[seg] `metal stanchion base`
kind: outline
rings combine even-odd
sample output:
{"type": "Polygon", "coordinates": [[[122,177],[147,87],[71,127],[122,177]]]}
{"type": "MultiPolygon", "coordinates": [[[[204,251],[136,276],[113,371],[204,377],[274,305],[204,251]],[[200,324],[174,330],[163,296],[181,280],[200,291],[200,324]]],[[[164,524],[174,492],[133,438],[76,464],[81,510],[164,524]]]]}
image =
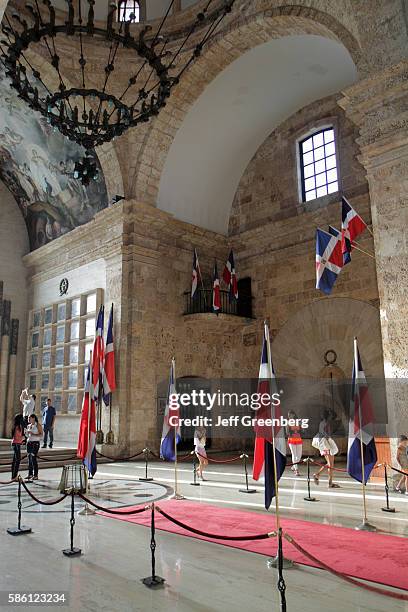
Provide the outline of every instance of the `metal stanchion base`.
{"type": "Polygon", "coordinates": [[[62,551],[64,555],[69,557],[73,556],[77,556],[81,554],[81,549],[77,548],[73,547],[75,548],[63,549],[62,551]]]}
{"type": "Polygon", "coordinates": [[[303,498],[305,501],[314,502],[320,501],[316,498],[312,497],[305,497],[303,498]]]}
{"type": "Polygon", "coordinates": [[[248,493],[250,494],[255,493],[258,491],[255,489],[239,489],[238,492],[243,493],[248,493]]]}
{"type": "MultiPolygon", "coordinates": [[[[270,569],[279,567],[278,566],[278,554],[275,558],[271,558],[267,560],[267,567],[270,569]]],[[[289,569],[294,567],[294,562],[284,557],[283,556],[283,561],[282,565],[283,569],[289,569]]]]}
{"type": "Polygon", "coordinates": [[[372,532],[376,532],[377,530],[377,528],[369,523],[368,521],[363,521],[359,526],[355,527],[355,530],[365,531],[372,532]]]}
{"type": "Polygon", "coordinates": [[[14,536],[20,535],[27,534],[32,532],[32,529],[30,527],[24,526],[19,527],[21,528],[7,528],[7,533],[14,536]]]}
{"type": "Polygon", "coordinates": [[[141,578],[142,583],[149,588],[154,588],[159,586],[163,586],[165,579],[159,576],[155,575],[156,576],[152,576],[142,579],[141,578]]]}
{"type": "Polygon", "coordinates": [[[384,507],[383,506],[382,511],[390,513],[395,513],[396,511],[396,509],[394,508],[390,508],[384,507]]]}
{"type": "Polygon", "coordinates": [[[95,510],[91,508],[86,504],[84,508],[76,513],[79,515],[84,515],[86,516],[91,515],[95,515],[96,513],[96,511],[95,510]]]}
{"type": "Polygon", "coordinates": [[[183,495],[179,493],[175,493],[170,499],[180,500],[184,500],[187,499],[183,495]]]}
{"type": "Polygon", "coordinates": [[[153,478],[149,477],[141,477],[138,479],[139,481],[148,482],[153,481],[153,478]]]}
{"type": "Polygon", "coordinates": [[[193,482],[189,484],[192,486],[200,486],[200,483],[198,482],[193,482]]]}
{"type": "Polygon", "coordinates": [[[104,434],[102,430],[98,430],[96,433],[96,441],[95,439],[96,444],[103,444],[104,442],[104,434]]]}

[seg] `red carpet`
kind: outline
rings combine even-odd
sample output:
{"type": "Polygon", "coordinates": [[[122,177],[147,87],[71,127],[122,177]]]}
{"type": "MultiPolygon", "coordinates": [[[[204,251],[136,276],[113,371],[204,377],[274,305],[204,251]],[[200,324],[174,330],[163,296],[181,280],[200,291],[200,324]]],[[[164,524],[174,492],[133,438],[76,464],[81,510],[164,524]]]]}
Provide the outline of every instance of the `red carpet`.
{"type": "MultiPolygon", "coordinates": [[[[293,537],[304,549],[337,571],[354,577],[402,589],[408,590],[408,541],[404,538],[373,533],[359,532],[351,529],[289,519],[282,519],[283,530],[293,537]]],[[[177,519],[199,530],[220,535],[251,535],[267,533],[275,530],[275,515],[261,514],[188,501],[167,500],[156,504],[167,513],[177,519]]],[[[174,524],[157,512],[155,528],[269,556],[276,556],[277,538],[255,541],[221,541],[192,534],[174,524]]],[[[150,527],[150,510],[145,513],[123,517],[100,513],[106,516],[150,527]]],[[[284,553],[286,557],[298,563],[314,566],[311,562],[284,540],[284,553]]]]}

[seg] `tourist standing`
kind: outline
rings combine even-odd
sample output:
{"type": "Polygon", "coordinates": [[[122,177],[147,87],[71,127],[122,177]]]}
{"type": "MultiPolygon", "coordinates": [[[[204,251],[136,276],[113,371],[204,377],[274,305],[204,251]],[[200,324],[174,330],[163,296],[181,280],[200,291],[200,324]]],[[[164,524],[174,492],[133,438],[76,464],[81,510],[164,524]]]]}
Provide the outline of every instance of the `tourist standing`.
{"type": "Polygon", "coordinates": [[[51,398],[47,398],[47,403],[42,412],[42,423],[44,431],[44,435],[42,448],[47,448],[48,434],[49,436],[49,448],[53,447],[54,436],[53,434],[56,415],[56,411],[51,402],[51,398]]]}
{"type": "MultiPolygon", "coordinates": [[[[301,476],[298,468],[298,464],[301,460],[302,456],[302,446],[301,429],[299,425],[287,425],[288,444],[291,452],[292,458],[292,464],[291,469],[294,473],[295,476],[301,476]]],[[[293,420],[297,421],[297,414],[292,410],[288,412],[288,420],[293,420]]]]}
{"type": "Polygon", "coordinates": [[[29,466],[29,472],[26,481],[38,480],[38,463],[37,458],[43,433],[42,427],[38,420],[38,418],[35,414],[31,414],[29,418],[29,423],[26,429],[28,462],[29,466]]]}
{"type": "Polygon", "coordinates": [[[22,414],[16,414],[14,420],[12,431],[12,446],[14,453],[12,463],[12,480],[17,482],[18,478],[18,473],[21,460],[21,445],[25,442],[24,431],[24,423],[22,414]]]}
{"type": "Polygon", "coordinates": [[[194,435],[194,447],[195,453],[199,461],[199,465],[197,471],[200,478],[204,481],[203,473],[203,469],[208,465],[208,461],[206,452],[205,448],[206,442],[206,430],[204,427],[200,427],[195,430],[194,435]]]}
{"type": "Polygon", "coordinates": [[[319,485],[319,475],[324,469],[328,469],[328,474],[329,480],[328,484],[329,488],[339,488],[339,485],[333,482],[334,458],[338,452],[338,448],[332,437],[333,426],[332,425],[334,419],[329,411],[325,410],[321,421],[319,425],[319,429],[318,433],[313,440],[312,445],[319,450],[321,456],[325,458],[327,465],[320,468],[313,476],[315,484],[319,485]]]}
{"type": "Polygon", "coordinates": [[[35,412],[35,408],[36,396],[35,394],[29,395],[28,388],[22,390],[20,397],[20,402],[22,403],[23,409],[24,426],[27,427],[28,423],[29,416],[35,412]]]}

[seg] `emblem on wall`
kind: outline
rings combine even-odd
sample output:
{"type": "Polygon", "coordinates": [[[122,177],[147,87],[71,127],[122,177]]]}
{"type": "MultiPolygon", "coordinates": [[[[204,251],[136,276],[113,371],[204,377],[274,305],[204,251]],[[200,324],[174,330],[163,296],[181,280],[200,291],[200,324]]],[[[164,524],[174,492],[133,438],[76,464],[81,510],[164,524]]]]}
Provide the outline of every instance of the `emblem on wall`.
{"type": "Polygon", "coordinates": [[[67,278],[63,278],[60,283],[59,288],[60,292],[60,296],[66,295],[68,291],[69,286],[69,282],[67,278]]]}

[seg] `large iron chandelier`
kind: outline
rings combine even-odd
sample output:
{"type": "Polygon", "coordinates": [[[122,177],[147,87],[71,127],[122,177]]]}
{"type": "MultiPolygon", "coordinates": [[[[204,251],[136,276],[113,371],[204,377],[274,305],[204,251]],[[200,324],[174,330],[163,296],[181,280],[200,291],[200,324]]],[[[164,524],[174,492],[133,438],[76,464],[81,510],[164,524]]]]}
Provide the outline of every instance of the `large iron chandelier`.
{"type": "Polygon", "coordinates": [[[164,36],[163,32],[175,0],[171,0],[167,11],[155,29],[148,25],[134,26],[136,16],[127,7],[136,4],[129,1],[110,3],[104,28],[95,19],[94,0],[66,0],[67,12],[63,19],[51,0],[36,0],[25,3],[25,10],[6,12],[2,25],[2,36],[0,44],[0,57],[12,86],[29,106],[43,115],[49,124],[71,140],[84,147],[86,154],[74,171],[86,183],[95,175],[96,167],[92,161],[91,150],[158,114],[165,105],[173,88],[212,36],[223,19],[231,10],[234,0],[210,0],[185,30],[164,36]],[[66,84],[62,66],[64,55],[58,48],[73,39],[77,42],[78,58],[72,61],[77,65],[75,86],[66,84]],[[90,39],[99,39],[107,52],[107,60],[99,75],[89,73],[86,49],[90,39]],[[120,53],[126,54],[124,59],[132,71],[125,86],[120,91],[114,75],[120,53]],[[42,70],[44,54],[52,67],[52,78],[42,70]],[[116,15],[120,8],[119,21],[116,15]]]}

